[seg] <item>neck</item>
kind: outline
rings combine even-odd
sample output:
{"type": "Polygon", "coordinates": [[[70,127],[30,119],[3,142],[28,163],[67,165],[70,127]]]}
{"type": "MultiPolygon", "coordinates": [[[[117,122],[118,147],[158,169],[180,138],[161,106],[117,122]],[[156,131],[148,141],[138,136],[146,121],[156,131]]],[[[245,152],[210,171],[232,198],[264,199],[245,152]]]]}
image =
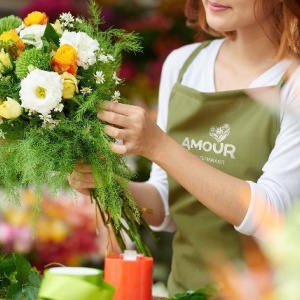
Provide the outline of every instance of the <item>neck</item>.
{"type": "Polygon", "coordinates": [[[236,39],[233,41],[229,40],[227,43],[228,48],[234,55],[237,62],[247,67],[247,65],[252,65],[261,64],[265,61],[269,61],[270,63],[275,62],[275,58],[277,53],[277,48],[275,42],[271,40],[265,33],[262,35],[257,34],[252,37],[248,35],[246,36],[241,34],[237,34],[236,39]]]}
{"type": "Polygon", "coordinates": [[[224,90],[231,89],[246,88],[257,78],[276,63],[277,48],[275,42],[268,37],[275,36],[262,29],[259,25],[255,30],[252,28],[247,31],[247,29],[240,30],[238,31],[234,40],[227,39],[223,44],[216,59],[215,68],[215,84],[216,90],[224,90]]]}

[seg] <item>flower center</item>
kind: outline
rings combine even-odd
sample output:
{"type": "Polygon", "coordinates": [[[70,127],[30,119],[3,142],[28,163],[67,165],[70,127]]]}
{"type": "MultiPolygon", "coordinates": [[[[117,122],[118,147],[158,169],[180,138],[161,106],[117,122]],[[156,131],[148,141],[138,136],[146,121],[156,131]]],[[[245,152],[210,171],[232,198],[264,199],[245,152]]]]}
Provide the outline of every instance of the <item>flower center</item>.
{"type": "Polygon", "coordinates": [[[42,87],[37,87],[35,93],[36,91],[36,96],[39,98],[45,98],[46,96],[46,89],[42,87]]]}

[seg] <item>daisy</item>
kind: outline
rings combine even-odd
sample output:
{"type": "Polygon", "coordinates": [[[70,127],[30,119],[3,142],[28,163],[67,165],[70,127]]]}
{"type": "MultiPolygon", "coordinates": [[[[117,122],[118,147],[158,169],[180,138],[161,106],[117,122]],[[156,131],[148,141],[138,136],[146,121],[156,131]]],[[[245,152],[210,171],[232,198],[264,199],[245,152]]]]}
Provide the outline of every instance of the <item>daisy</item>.
{"type": "Polygon", "coordinates": [[[120,84],[122,80],[118,77],[116,72],[114,72],[112,78],[115,82],[116,85],[120,84]]]}
{"type": "Polygon", "coordinates": [[[102,71],[98,71],[94,74],[95,80],[96,78],[96,83],[99,84],[103,84],[105,81],[105,76],[103,72],[102,71]]]}
{"type": "Polygon", "coordinates": [[[2,131],[4,130],[0,129],[0,138],[5,139],[6,139],[5,136],[6,133],[2,131]]]}
{"type": "Polygon", "coordinates": [[[80,90],[80,91],[83,95],[90,94],[92,93],[92,89],[89,87],[82,87],[80,90]]]}
{"type": "Polygon", "coordinates": [[[67,27],[73,27],[74,25],[74,19],[73,15],[69,12],[70,13],[64,13],[60,14],[59,18],[59,22],[60,21],[62,26],[66,28],[67,27]]]}
{"type": "Polygon", "coordinates": [[[113,96],[112,97],[112,101],[117,102],[121,99],[121,95],[119,91],[115,91],[113,96]]]}

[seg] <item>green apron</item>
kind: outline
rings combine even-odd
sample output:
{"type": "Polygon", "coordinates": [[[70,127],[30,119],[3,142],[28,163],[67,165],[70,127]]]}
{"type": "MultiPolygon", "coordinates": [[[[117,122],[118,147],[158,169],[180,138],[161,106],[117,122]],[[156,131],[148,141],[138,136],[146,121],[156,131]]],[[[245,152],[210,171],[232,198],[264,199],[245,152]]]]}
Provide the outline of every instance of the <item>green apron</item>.
{"type": "MultiPolygon", "coordinates": [[[[189,65],[206,44],[202,44],[192,54],[185,63],[180,72],[178,80],[173,89],[170,97],[167,133],[184,147],[204,161],[222,171],[238,178],[256,182],[262,173],[262,168],[274,146],[280,127],[279,112],[253,100],[242,90],[227,91],[211,93],[203,93],[188,87],[181,85],[182,78],[189,65]]],[[[233,226],[210,211],[168,175],[169,189],[169,202],[171,216],[177,227],[173,242],[173,254],[171,270],[168,282],[169,294],[173,294],[187,290],[194,290],[214,282],[206,268],[207,259],[213,255],[218,259],[218,253],[232,261],[242,260],[243,255],[241,238],[252,239],[238,233],[233,226]]]]}

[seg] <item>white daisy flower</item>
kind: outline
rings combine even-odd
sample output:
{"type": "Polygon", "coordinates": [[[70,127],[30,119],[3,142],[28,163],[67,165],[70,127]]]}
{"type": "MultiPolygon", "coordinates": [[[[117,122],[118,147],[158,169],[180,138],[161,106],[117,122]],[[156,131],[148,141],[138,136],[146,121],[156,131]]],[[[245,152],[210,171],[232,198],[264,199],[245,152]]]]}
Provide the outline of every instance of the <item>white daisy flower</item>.
{"type": "Polygon", "coordinates": [[[54,111],[59,112],[61,112],[63,110],[64,106],[62,103],[60,103],[57,105],[56,106],[54,109],[54,111]]]}
{"type": "Polygon", "coordinates": [[[116,72],[114,72],[112,78],[115,82],[116,86],[117,85],[119,84],[123,81],[118,77],[116,72]]]}
{"type": "Polygon", "coordinates": [[[91,38],[90,36],[83,32],[73,32],[65,31],[60,39],[60,45],[67,44],[75,48],[78,54],[78,56],[77,65],[82,67],[86,69],[91,65],[95,63],[97,59],[95,54],[100,48],[99,44],[97,40],[91,38]]]}
{"type": "Polygon", "coordinates": [[[59,123],[59,120],[53,120],[52,118],[48,120],[45,120],[42,125],[43,128],[46,128],[51,130],[55,128],[59,123]]]}
{"type": "Polygon", "coordinates": [[[20,31],[20,34],[19,34],[22,41],[26,44],[32,45],[36,48],[40,50],[42,49],[43,45],[42,37],[43,37],[46,27],[46,25],[33,25],[26,27],[20,31]]]}
{"type": "Polygon", "coordinates": [[[6,139],[5,135],[6,133],[2,131],[4,130],[0,129],[0,138],[5,139],[6,139]]]}
{"type": "Polygon", "coordinates": [[[112,101],[117,102],[121,99],[121,95],[119,91],[115,91],[113,96],[112,97],[112,101]]]}
{"type": "Polygon", "coordinates": [[[92,93],[92,89],[89,87],[82,87],[80,90],[80,91],[83,95],[90,94],[92,93]]]}
{"type": "Polygon", "coordinates": [[[4,122],[2,118],[0,118],[0,124],[4,124],[2,123],[4,122]]]}
{"type": "Polygon", "coordinates": [[[104,71],[98,71],[94,74],[95,80],[96,78],[96,83],[99,84],[103,84],[105,81],[105,76],[103,72],[104,71]]]}
{"type": "Polygon", "coordinates": [[[44,123],[50,123],[52,119],[52,118],[51,114],[43,114],[39,115],[39,117],[42,121],[43,120],[44,123]]]}
{"type": "Polygon", "coordinates": [[[36,69],[29,73],[21,82],[20,96],[21,102],[21,106],[25,108],[30,110],[35,111],[41,114],[47,114],[53,109],[61,102],[62,98],[63,85],[61,77],[58,73],[54,72],[49,72],[38,69],[36,69]]]}
{"type": "Polygon", "coordinates": [[[73,27],[74,25],[74,20],[75,20],[73,16],[69,11],[68,13],[64,13],[60,14],[59,18],[59,22],[60,21],[62,26],[65,27],[73,27]]]}
{"type": "Polygon", "coordinates": [[[107,63],[108,61],[108,56],[102,53],[101,53],[98,58],[98,60],[104,63],[107,63]]]}
{"type": "Polygon", "coordinates": [[[108,54],[107,56],[110,61],[115,61],[115,59],[112,55],[108,54]]]}
{"type": "Polygon", "coordinates": [[[28,116],[31,116],[36,113],[34,110],[26,109],[24,110],[27,112],[28,116]]]}

